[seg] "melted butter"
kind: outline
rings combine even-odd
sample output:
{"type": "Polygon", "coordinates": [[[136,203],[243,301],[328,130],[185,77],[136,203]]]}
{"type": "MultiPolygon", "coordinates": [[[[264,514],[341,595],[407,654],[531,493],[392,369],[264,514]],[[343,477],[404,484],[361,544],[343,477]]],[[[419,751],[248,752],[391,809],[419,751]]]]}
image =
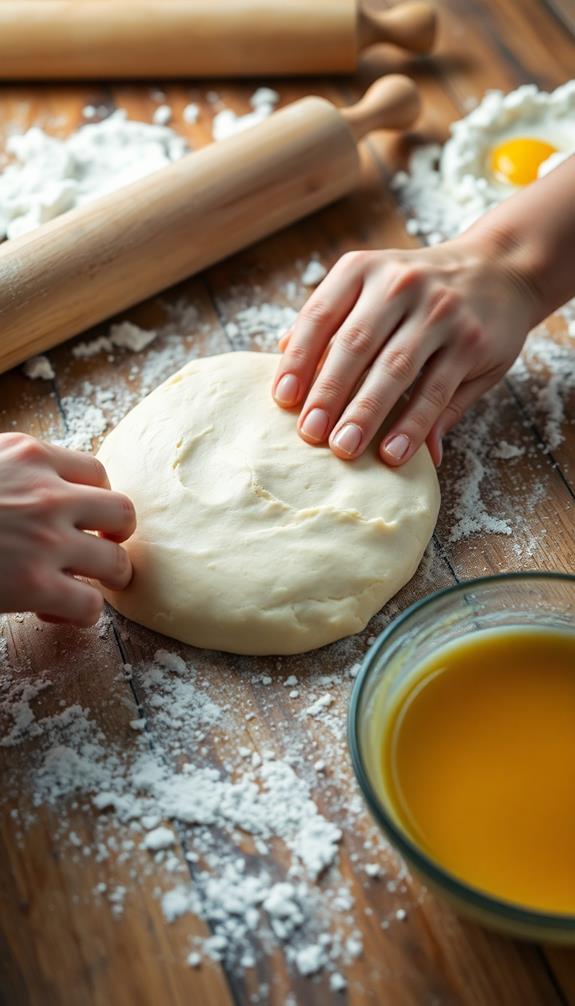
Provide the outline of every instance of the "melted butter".
{"type": "Polygon", "coordinates": [[[422,666],[397,701],[383,739],[382,760],[385,788],[400,824],[429,857],[466,883],[505,900],[549,912],[575,912],[575,634],[518,630],[483,632],[444,649],[422,666]]]}

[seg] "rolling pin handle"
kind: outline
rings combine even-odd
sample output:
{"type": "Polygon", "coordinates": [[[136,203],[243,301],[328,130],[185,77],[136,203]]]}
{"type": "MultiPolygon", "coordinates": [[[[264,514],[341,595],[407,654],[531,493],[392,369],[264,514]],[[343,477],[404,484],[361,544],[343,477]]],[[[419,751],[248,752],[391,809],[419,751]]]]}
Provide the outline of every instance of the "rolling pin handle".
{"type": "Polygon", "coordinates": [[[410,78],[400,75],[389,75],[376,81],[366,92],[358,103],[342,110],[341,114],[353,132],[354,138],[358,141],[368,133],[377,129],[405,129],[412,125],[419,114],[421,106],[420,96],[416,86],[410,78]]]}
{"type": "Polygon", "coordinates": [[[360,8],[358,16],[358,36],[360,49],[379,43],[390,43],[415,53],[428,53],[432,48],[436,37],[437,18],[435,9],[425,0],[409,0],[404,3],[380,13],[360,8]]]}

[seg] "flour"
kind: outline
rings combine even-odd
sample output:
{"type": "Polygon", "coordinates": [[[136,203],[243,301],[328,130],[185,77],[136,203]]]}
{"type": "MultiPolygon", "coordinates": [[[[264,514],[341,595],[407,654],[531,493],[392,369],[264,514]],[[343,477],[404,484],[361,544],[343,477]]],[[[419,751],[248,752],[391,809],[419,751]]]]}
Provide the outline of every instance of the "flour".
{"type": "Polygon", "coordinates": [[[543,417],[543,433],[548,446],[552,450],[556,449],[564,442],[564,426],[567,420],[566,403],[575,393],[575,382],[574,349],[571,345],[562,344],[553,340],[540,327],[530,334],[521,357],[514,367],[512,373],[522,384],[535,377],[537,385],[527,402],[528,407],[533,408],[535,420],[543,417]]]}
{"type": "Polygon", "coordinates": [[[270,88],[261,87],[253,94],[250,100],[252,111],[241,116],[230,108],[224,108],[215,114],[212,124],[212,134],[214,141],[220,141],[259,124],[271,115],[279,99],[279,94],[270,88]]]}
{"type": "Polygon", "coordinates": [[[277,343],[282,334],[291,326],[297,316],[297,311],[287,305],[263,302],[248,306],[237,311],[233,316],[233,320],[227,323],[225,329],[233,348],[238,350],[256,347],[265,351],[273,351],[277,349],[277,343]]]}
{"type": "Polygon", "coordinates": [[[38,355],[28,359],[25,363],[23,367],[24,372],[27,377],[33,380],[39,379],[46,380],[53,380],[55,376],[54,370],[47,356],[43,355],[38,355]]]}
{"type": "Polygon", "coordinates": [[[307,287],[315,287],[324,279],[327,274],[327,269],[316,259],[311,259],[305,268],[301,278],[302,284],[307,287]]]}
{"type": "Polygon", "coordinates": [[[255,109],[263,107],[267,108],[271,107],[273,109],[278,103],[280,99],[280,95],[276,90],[269,87],[261,86],[252,95],[250,99],[250,105],[255,109]]]}
{"type": "Polygon", "coordinates": [[[183,120],[188,124],[195,124],[199,120],[200,114],[200,107],[195,103],[188,103],[184,108],[182,114],[183,120]]]}
{"type": "Polygon", "coordinates": [[[95,442],[112,426],[117,424],[142,395],[146,394],[194,356],[195,347],[187,342],[187,336],[203,332],[196,305],[180,300],[166,306],[167,320],[155,330],[145,330],[127,321],[112,325],[107,335],[78,343],[72,350],[72,354],[78,359],[89,359],[105,353],[107,360],[114,359],[114,353],[119,349],[142,355],[142,359],[134,363],[130,370],[130,375],[139,379],[139,395],[132,391],[130,384],[122,381],[118,376],[105,373],[101,380],[82,382],[77,393],[63,396],[60,402],[66,429],[63,437],[55,429],[50,435],[50,440],[64,446],[82,450],[92,450],[96,446],[95,442]]]}
{"type": "Polygon", "coordinates": [[[25,134],[9,136],[6,145],[7,153],[15,158],[15,162],[8,165],[0,176],[0,235],[14,238],[67,211],[137,180],[180,158],[188,150],[185,141],[165,125],[153,125],[128,120],[124,111],[119,110],[100,122],[83,126],[65,140],[50,136],[38,127],[32,127],[25,134]]]}
{"type": "Polygon", "coordinates": [[[145,330],[127,320],[110,326],[109,336],[100,336],[88,342],[84,341],[77,344],[72,348],[72,355],[76,358],[90,358],[102,352],[112,353],[116,347],[128,350],[132,352],[140,352],[153,342],[156,338],[158,333],[154,330],[145,330]]]}
{"type": "Polygon", "coordinates": [[[156,851],[164,850],[174,845],[176,841],[176,837],[174,833],[171,829],[165,827],[159,826],[148,833],[145,837],[143,843],[143,847],[151,851],[156,851]]]}
{"type": "Polygon", "coordinates": [[[91,451],[93,447],[93,442],[106,431],[108,423],[103,411],[99,406],[92,404],[88,397],[73,395],[62,397],[61,404],[67,429],[65,436],[61,441],[61,445],[76,450],[91,451]]]}
{"type": "Polygon", "coordinates": [[[491,453],[492,457],[503,460],[509,460],[518,458],[523,456],[525,452],[524,448],[521,448],[515,445],[509,444],[506,440],[502,440],[497,444],[496,444],[491,453]]]}
{"type": "MultiPolygon", "coordinates": [[[[564,144],[561,159],[575,151],[575,143],[571,123],[575,114],[575,81],[570,81],[550,94],[539,91],[535,85],[525,85],[505,95],[499,91],[490,91],[472,112],[452,125],[450,138],[443,148],[434,144],[417,149],[410,158],[409,171],[397,173],[391,183],[409,217],[407,228],[409,234],[423,236],[429,245],[453,237],[464,230],[488,210],[513,193],[511,187],[503,188],[488,177],[485,166],[490,148],[500,140],[501,136],[514,135],[515,130],[528,134],[537,133],[537,125],[548,117],[559,124],[556,128],[564,144]]],[[[543,164],[539,173],[545,174],[551,165],[543,164]]]]}
{"type": "MultiPolygon", "coordinates": [[[[25,784],[35,807],[52,806],[60,823],[54,838],[68,857],[90,858],[95,871],[100,863],[129,862],[134,879],[163,868],[166,877],[157,894],[167,924],[194,914],[210,925],[211,936],[194,938],[186,959],[193,968],[212,958],[238,970],[255,967],[254,940],[269,954],[279,945],[294,968],[305,977],[327,968],[335,989],[343,989],[346,981],[338,968],[363,952],[353,920],[353,899],[339,872],[338,859],[342,831],[317,808],[302,762],[299,772],[292,763],[299,760],[296,747],[288,759],[265,748],[253,764],[242,755],[232,763],[215,769],[205,757],[222,730],[239,750],[236,734],[244,736],[241,716],[236,724],[227,709],[211,698],[209,680],[176,653],[160,649],[149,663],[125,665],[118,681],[134,680],[142,707],[153,712],[153,730],[148,735],[128,730],[122,747],[111,744],[93,712],[76,702],[51,715],[42,715],[36,704],[52,687],[58,671],[36,681],[5,673],[0,679],[0,715],[4,724],[2,745],[30,752],[25,784]],[[69,806],[82,807],[88,800],[98,812],[88,842],[82,840],[66,820],[69,806]],[[186,859],[182,858],[172,821],[186,831],[186,859]],[[278,877],[278,861],[268,855],[280,842],[286,875],[278,877]],[[190,881],[186,860],[194,876],[190,881]]],[[[114,915],[122,914],[131,888],[98,880],[93,895],[107,899],[114,915]]],[[[2,799],[12,798],[8,779],[2,799]]],[[[346,817],[362,811],[346,807],[346,817]]],[[[111,694],[110,704],[117,707],[117,698],[111,694]]],[[[20,821],[23,829],[34,822],[20,821]]]]}
{"type": "Polygon", "coordinates": [[[170,106],[166,104],[161,104],[155,109],[152,117],[155,125],[165,126],[172,120],[172,110],[170,106]]]}
{"type": "Polygon", "coordinates": [[[455,499],[451,509],[454,522],[449,535],[449,541],[456,542],[471,535],[479,533],[511,535],[513,529],[508,520],[489,512],[481,495],[481,485],[487,474],[486,460],[490,444],[490,428],[489,419],[476,411],[472,414],[468,414],[450,435],[450,447],[461,455],[462,469],[455,485],[455,499]]]}
{"type": "Polygon", "coordinates": [[[317,717],[334,702],[333,695],[327,694],[320,697],[305,710],[306,715],[313,717],[317,717]]]}

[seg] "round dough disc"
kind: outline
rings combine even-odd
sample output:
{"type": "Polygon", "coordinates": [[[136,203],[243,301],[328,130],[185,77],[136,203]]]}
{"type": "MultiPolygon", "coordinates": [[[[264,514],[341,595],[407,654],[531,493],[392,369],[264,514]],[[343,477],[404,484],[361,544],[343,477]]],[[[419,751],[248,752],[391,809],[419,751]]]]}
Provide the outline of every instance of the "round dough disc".
{"type": "Polygon", "coordinates": [[[307,651],[363,629],[370,617],[412,577],[432,533],[440,504],[436,473],[426,447],[400,469],[387,468],[378,458],[376,444],[358,461],[342,462],[326,447],[312,448],[296,434],[296,414],[277,408],[269,392],[279,357],[271,354],[233,353],[192,361],[137,405],[106,439],[99,453],[114,489],[124,492],[135,502],[139,527],[126,545],[134,565],[134,578],[126,591],[105,593],[113,606],[136,622],[196,646],[247,654],[287,654],[307,651]]]}

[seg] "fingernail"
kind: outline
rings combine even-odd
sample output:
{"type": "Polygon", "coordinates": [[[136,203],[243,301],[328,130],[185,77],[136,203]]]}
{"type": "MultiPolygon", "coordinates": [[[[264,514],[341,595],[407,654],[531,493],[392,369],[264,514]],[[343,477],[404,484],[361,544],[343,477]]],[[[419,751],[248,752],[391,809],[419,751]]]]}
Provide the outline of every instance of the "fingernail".
{"type": "Polygon", "coordinates": [[[396,461],[400,461],[406,454],[410,446],[410,438],[402,433],[391,438],[384,446],[384,452],[396,461]]]}
{"type": "Polygon", "coordinates": [[[350,455],[354,454],[359,447],[362,439],[362,431],[356,424],[348,423],[341,428],[333,438],[333,444],[341,451],[350,455]]]}
{"type": "Polygon", "coordinates": [[[298,398],[299,388],[299,380],[294,374],[285,374],[279,381],[274,394],[275,399],[282,405],[289,406],[296,404],[298,398]]]}
{"type": "Polygon", "coordinates": [[[443,441],[440,439],[438,442],[438,454],[437,467],[438,469],[441,465],[443,458],[443,441]]]}
{"type": "Polygon", "coordinates": [[[306,436],[313,440],[320,442],[324,440],[329,426],[329,417],[325,411],[319,408],[313,408],[306,417],[301,427],[301,432],[306,436]]]}

